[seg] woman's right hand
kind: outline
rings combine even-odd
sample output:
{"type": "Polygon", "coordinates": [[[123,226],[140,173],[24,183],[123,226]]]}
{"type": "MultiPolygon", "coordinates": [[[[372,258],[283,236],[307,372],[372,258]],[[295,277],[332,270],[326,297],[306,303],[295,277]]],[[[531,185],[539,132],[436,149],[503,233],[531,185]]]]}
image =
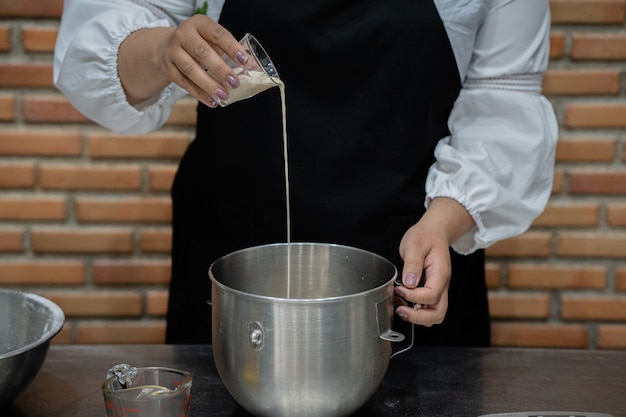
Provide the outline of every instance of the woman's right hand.
{"type": "Polygon", "coordinates": [[[118,73],[129,103],[134,106],[154,96],[172,81],[200,101],[210,107],[216,107],[219,101],[228,99],[228,90],[239,86],[237,75],[221,57],[225,52],[233,61],[243,64],[247,61],[248,57],[243,48],[230,32],[206,15],[196,14],[175,27],[142,29],[131,34],[120,46],[118,62],[118,73]]]}

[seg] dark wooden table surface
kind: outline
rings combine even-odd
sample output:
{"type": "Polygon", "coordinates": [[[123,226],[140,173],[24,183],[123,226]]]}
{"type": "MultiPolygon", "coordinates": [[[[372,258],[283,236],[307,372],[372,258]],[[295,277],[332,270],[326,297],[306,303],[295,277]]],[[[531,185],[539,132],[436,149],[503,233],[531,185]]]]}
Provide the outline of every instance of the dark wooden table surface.
{"type": "MultiPolygon", "coordinates": [[[[483,414],[528,411],[567,411],[608,413],[618,417],[626,417],[626,351],[597,351],[491,348],[486,349],[426,348],[417,347],[393,358],[383,382],[374,396],[355,416],[430,416],[478,416],[483,414]]],[[[33,382],[8,409],[0,410],[2,417],[103,417],[105,412],[101,384],[108,369],[117,363],[128,363],[134,366],[165,366],[192,371],[194,379],[190,417],[222,416],[249,417],[232,399],[222,384],[216,371],[210,346],[134,345],[79,346],[71,345],[53,345],[41,370],[33,382]]]]}

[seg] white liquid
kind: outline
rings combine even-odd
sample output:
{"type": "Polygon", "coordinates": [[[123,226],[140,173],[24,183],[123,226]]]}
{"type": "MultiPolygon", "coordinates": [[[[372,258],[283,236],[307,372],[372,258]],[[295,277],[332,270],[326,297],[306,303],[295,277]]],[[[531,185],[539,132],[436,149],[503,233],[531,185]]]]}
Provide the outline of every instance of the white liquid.
{"type": "Polygon", "coordinates": [[[286,230],[287,252],[287,298],[290,298],[291,288],[290,284],[291,278],[291,244],[290,201],[289,170],[288,157],[288,145],[286,123],[285,84],[280,80],[276,78],[276,82],[280,88],[281,104],[282,124],[283,144],[284,171],[285,179],[286,216],[286,230]]]}
{"type": "Polygon", "coordinates": [[[121,399],[128,400],[147,400],[156,397],[163,397],[170,396],[176,392],[176,390],[170,389],[165,387],[154,385],[144,385],[144,386],[125,388],[127,389],[119,390],[115,391],[116,396],[121,399]]]}
{"type": "Polygon", "coordinates": [[[229,99],[221,101],[220,105],[224,106],[243,99],[249,98],[261,92],[273,87],[284,85],[278,78],[269,77],[265,72],[261,71],[250,70],[245,72],[238,73],[240,84],[238,88],[229,90],[229,99]]]}
{"type": "Polygon", "coordinates": [[[285,162],[285,195],[287,219],[287,298],[291,298],[291,209],[289,187],[289,159],[287,147],[287,108],[285,104],[285,84],[277,77],[271,77],[262,71],[246,71],[238,74],[239,78],[239,87],[229,91],[229,99],[219,103],[224,106],[231,103],[248,98],[273,87],[278,87],[280,90],[280,97],[283,132],[283,158],[285,162]]]}
{"type": "Polygon", "coordinates": [[[283,82],[277,79],[277,83],[280,89],[281,101],[282,126],[283,144],[284,171],[285,179],[286,212],[286,220],[287,224],[286,233],[286,238],[288,245],[291,241],[290,209],[290,198],[289,175],[288,152],[287,130],[286,125],[286,115],[285,92],[285,86],[283,82]]]}
{"type": "Polygon", "coordinates": [[[222,102],[222,106],[236,101],[251,97],[261,92],[273,87],[279,87],[281,100],[282,129],[285,184],[286,212],[286,241],[288,245],[287,262],[287,298],[290,298],[291,257],[290,255],[291,245],[290,198],[287,131],[286,122],[285,85],[278,77],[269,77],[265,72],[259,71],[247,71],[249,72],[239,74],[240,86],[230,91],[228,100],[222,102]]]}
{"type": "Polygon", "coordinates": [[[133,387],[114,391],[106,395],[106,415],[112,417],[126,415],[131,415],[135,417],[178,416],[187,415],[189,406],[190,396],[189,388],[184,390],[171,389],[156,385],[144,385],[146,386],[133,387]]]}
{"type": "Polygon", "coordinates": [[[242,74],[239,75],[240,81],[240,85],[237,89],[231,90],[228,101],[223,101],[224,105],[243,99],[250,97],[268,89],[276,86],[280,88],[282,124],[283,148],[285,183],[286,209],[286,217],[287,225],[286,240],[289,245],[291,238],[289,177],[287,136],[286,121],[285,85],[278,77],[270,77],[262,71],[248,71],[246,75],[242,74]]]}

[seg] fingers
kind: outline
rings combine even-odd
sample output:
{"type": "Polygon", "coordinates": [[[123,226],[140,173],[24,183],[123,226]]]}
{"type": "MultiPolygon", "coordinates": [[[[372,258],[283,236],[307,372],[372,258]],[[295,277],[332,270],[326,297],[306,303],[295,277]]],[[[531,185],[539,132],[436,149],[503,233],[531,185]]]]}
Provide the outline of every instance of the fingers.
{"type": "Polygon", "coordinates": [[[200,15],[195,15],[178,26],[173,32],[162,53],[161,64],[164,72],[169,79],[187,91],[193,96],[210,107],[216,107],[220,101],[228,100],[230,89],[239,87],[239,79],[229,64],[221,58],[225,51],[234,61],[240,64],[248,59],[243,48],[235,38],[223,27],[206,16],[200,15]]]}
{"type": "Polygon", "coordinates": [[[220,57],[225,54],[228,55],[231,60],[239,65],[247,64],[249,56],[237,39],[234,38],[230,32],[229,32],[219,24],[215,23],[212,27],[202,26],[202,28],[207,30],[200,30],[200,33],[204,40],[210,44],[220,57]]]}
{"type": "Polygon", "coordinates": [[[437,288],[439,287],[432,288],[430,287],[426,286],[411,289],[405,286],[396,286],[394,289],[395,296],[403,298],[407,303],[427,305],[428,306],[435,305],[439,303],[447,288],[437,288]]]}
{"type": "Polygon", "coordinates": [[[404,235],[400,245],[400,254],[404,262],[402,277],[403,285],[394,287],[397,305],[396,312],[400,318],[416,324],[430,326],[440,323],[444,320],[448,305],[447,294],[451,272],[449,249],[447,241],[438,237],[422,224],[418,223],[409,229],[404,235]]]}
{"type": "Polygon", "coordinates": [[[449,282],[449,275],[440,268],[432,265],[431,269],[426,269],[422,278],[417,287],[410,287],[406,285],[395,286],[394,291],[396,299],[396,313],[403,319],[413,323],[428,326],[441,323],[445,317],[448,305],[447,298],[447,293],[449,282]]]}
{"type": "Polygon", "coordinates": [[[402,284],[409,288],[416,288],[420,283],[420,278],[422,274],[424,266],[424,261],[428,253],[429,249],[422,244],[424,240],[420,239],[420,233],[415,225],[406,232],[401,241],[399,249],[400,255],[404,262],[402,273],[402,284]]]}
{"type": "Polygon", "coordinates": [[[170,80],[188,92],[193,96],[205,104],[215,108],[218,99],[223,99],[225,90],[219,82],[210,76],[194,58],[183,48],[171,48],[172,50],[165,55],[162,66],[164,71],[170,80]]]}
{"type": "Polygon", "coordinates": [[[409,322],[429,327],[433,325],[442,323],[446,315],[448,304],[447,291],[439,298],[438,302],[431,304],[415,304],[407,302],[405,298],[401,296],[395,298],[396,302],[396,314],[402,319],[409,322]]]}

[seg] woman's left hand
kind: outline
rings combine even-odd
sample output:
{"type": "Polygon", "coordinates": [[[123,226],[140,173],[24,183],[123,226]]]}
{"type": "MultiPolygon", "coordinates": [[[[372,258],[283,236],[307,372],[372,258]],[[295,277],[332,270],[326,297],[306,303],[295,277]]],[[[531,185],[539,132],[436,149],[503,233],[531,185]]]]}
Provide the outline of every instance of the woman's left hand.
{"type": "Polygon", "coordinates": [[[402,285],[395,288],[396,302],[396,313],[403,319],[419,325],[430,326],[443,322],[448,308],[448,291],[452,269],[449,247],[474,225],[474,221],[464,207],[454,200],[447,198],[437,198],[432,201],[428,209],[422,218],[406,232],[401,241],[399,250],[404,263],[402,274],[402,285]]]}

